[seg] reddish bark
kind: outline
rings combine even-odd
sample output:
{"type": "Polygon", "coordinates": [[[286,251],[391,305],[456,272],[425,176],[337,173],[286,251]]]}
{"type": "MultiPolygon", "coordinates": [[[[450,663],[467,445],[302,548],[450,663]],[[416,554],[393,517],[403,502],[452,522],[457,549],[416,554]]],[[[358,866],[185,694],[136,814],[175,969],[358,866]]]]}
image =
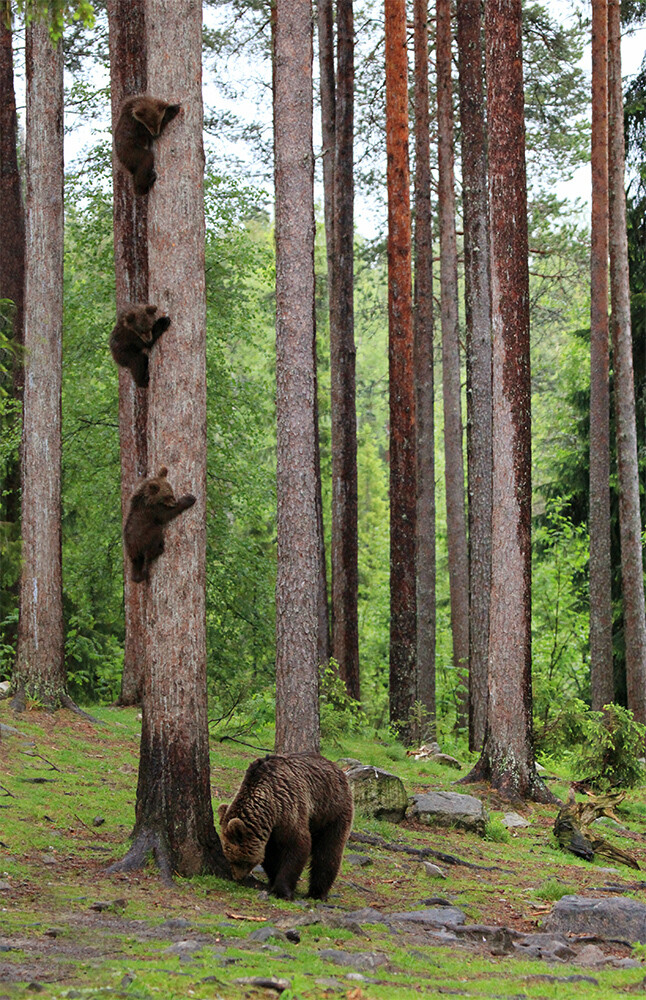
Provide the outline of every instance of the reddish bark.
{"type": "Polygon", "coordinates": [[[536,775],[532,739],[531,644],[531,435],[529,337],[529,293],[521,26],[521,0],[489,0],[486,11],[489,142],[489,188],[491,220],[491,272],[493,339],[493,477],[492,586],[490,612],[489,689],[486,734],[481,758],[468,779],[489,779],[505,798],[548,800],[552,796],[536,775]]]}
{"type": "Polygon", "coordinates": [[[417,572],[417,698],[427,710],[433,724],[436,715],[435,677],[436,606],[435,599],[436,573],[433,340],[434,329],[433,310],[432,232],[428,62],[428,0],[414,0],[415,101],[415,185],[414,189],[415,223],[414,352],[416,397],[417,515],[416,562],[417,572]]]}
{"type": "Polygon", "coordinates": [[[610,495],[609,360],[608,286],[608,71],[607,0],[592,0],[592,146],[591,157],[592,179],[591,240],[591,343],[590,368],[590,487],[589,510],[590,553],[589,568],[590,607],[590,663],[592,708],[599,711],[614,698],[612,650],[610,495]]]}
{"type": "Polygon", "coordinates": [[[406,40],[406,0],[385,0],[386,79],[386,126],[388,213],[388,284],[390,429],[390,720],[398,729],[403,740],[408,739],[408,719],[416,698],[416,581],[415,562],[416,518],[415,384],[414,379],[411,268],[411,225],[408,148],[408,66],[406,40]]]}
{"type": "MultiPolygon", "coordinates": [[[[147,230],[148,198],[135,197],[131,176],[119,166],[117,159],[113,157],[114,221],[114,247],[117,313],[129,303],[148,302],[148,239],[147,230]]],[[[147,66],[144,0],[109,0],[107,5],[110,37],[111,97],[113,130],[118,119],[118,109],[124,97],[147,91],[147,66]]],[[[121,451],[121,494],[122,520],[127,516],[130,499],[138,481],[147,476],[147,390],[136,387],[129,371],[119,367],[119,427],[121,451]]],[[[124,663],[119,705],[136,705],[141,700],[146,639],[145,620],[146,616],[145,603],[147,590],[132,582],[127,558],[124,551],[124,606],[125,628],[124,663]]]]}
{"type": "Polygon", "coordinates": [[[63,69],[62,42],[53,47],[46,23],[32,20],[26,29],[27,118],[26,137],[27,190],[24,330],[25,360],[22,451],[22,565],[17,655],[13,679],[16,708],[24,707],[25,695],[53,707],[69,703],[65,690],[64,637],[61,567],[61,413],[63,289],[63,69]]]}
{"type": "Polygon", "coordinates": [[[173,321],[151,355],[148,395],[149,467],[157,469],[166,464],[176,495],[192,492],[198,499],[189,512],[169,525],[165,533],[165,551],[152,567],[147,599],[147,635],[142,734],[133,847],[115,870],[135,868],[152,849],[165,876],[174,871],[184,875],[206,872],[228,872],[214,826],[210,791],[206,667],[205,572],[206,535],[206,303],[205,299],[201,47],[202,31],[201,4],[196,0],[146,0],[145,13],[148,59],[148,91],[156,96],[181,103],[182,109],[155,147],[157,180],[148,197],[149,296],[173,321]]]}
{"type": "Polygon", "coordinates": [[[357,489],[354,316],[354,179],[353,175],[354,101],[354,37],[352,0],[337,0],[337,72],[335,128],[333,258],[332,305],[330,319],[331,430],[332,458],[332,649],[349,695],[358,701],[360,694],[358,635],[358,506],[357,489]]]}
{"type": "Polygon", "coordinates": [[[455,215],[452,78],[451,71],[451,0],[436,0],[436,56],[438,123],[438,204],[441,257],[441,312],[446,503],[447,511],[447,536],[454,670],[459,683],[458,700],[458,723],[466,726],[468,717],[469,603],[468,552],[467,548],[461,406],[461,381],[459,347],[457,244],[455,215]]]}
{"type": "Polygon", "coordinates": [[[465,305],[467,332],[467,416],[469,559],[469,743],[471,750],[482,748],[486,720],[491,570],[492,464],[492,375],[491,306],[486,140],[482,45],[482,17],[480,0],[457,0],[457,36],[458,40],[463,214],[464,219],[465,305]]]}
{"type": "Polygon", "coordinates": [[[626,664],[627,702],[637,721],[646,724],[646,621],[645,614],[635,410],[624,177],[625,171],[625,154],[621,68],[621,35],[620,0],[608,0],[608,59],[609,139],[608,165],[609,179],[609,241],[611,297],[611,328],[613,355],[621,549],[622,587],[626,664]]]}
{"type": "Polygon", "coordinates": [[[274,10],[274,113],[276,224],[277,472],[277,530],[278,540],[276,602],[277,629],[276,676],[276,748],[280,753],[317,749],[319,744],[317,643],[318,535],[317,531],[314,336],[314,229],[312,119],[312,29],[310,4],[301,0],[277,0],[274,10]]]}

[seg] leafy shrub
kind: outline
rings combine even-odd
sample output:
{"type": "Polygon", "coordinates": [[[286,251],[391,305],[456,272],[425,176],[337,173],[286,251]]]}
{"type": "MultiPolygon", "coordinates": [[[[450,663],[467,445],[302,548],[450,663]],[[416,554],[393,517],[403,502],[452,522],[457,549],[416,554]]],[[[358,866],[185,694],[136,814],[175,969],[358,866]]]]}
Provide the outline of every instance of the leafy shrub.
{"type": "Polygon", "coordinates": [[[576,891],[573,887],[565,885],[562,881],[555,877],[551,877],[543,882],[533,890],[532,894],[535,898],[550,902],[556,902],[566,895],[574,894],[576,891]]]}
{"type": "Polygon", "coordinates": [[[578,773],[595,789],[603,791],[613,788],[632,788],[643,780],[644,771],[640,760],[643,756],[646,733],[646,726],[635,721],[631,711],[616,704],[605,706],[604,712],[590,712],[583,728],[583,738],[573,755],[573,765],[578,773]]]}
{"type": "Polygon", "coordinates": [[[591,712],[587,705],[579,699],[573,698],[566,702],[556,716],[541,723],[535,723],[534,741],[536,750],[551,755],[556,755],[581,745],[586,735],[586,728],[589,723],[591,712]]]}
{"type": "Polygon", "coordinates": [[[342,737],[352,733],[360,732],[367,724],[367,720],[359,702],[349,696],[344,682],[338,674],[338,665],[332,659],[329,666],[321,667],[320,674],[319,703],[320,707],[320,726],[322,738],[338,743],[342,737]]]}
{"type": "Polygon", "coordinates": [[[504,824],[500,817],[495,815],[489,817],[485,825],[484,839],[490,842],[497,843],[508,843],[510,840],[510,834],[508,829],[504,824]]]}

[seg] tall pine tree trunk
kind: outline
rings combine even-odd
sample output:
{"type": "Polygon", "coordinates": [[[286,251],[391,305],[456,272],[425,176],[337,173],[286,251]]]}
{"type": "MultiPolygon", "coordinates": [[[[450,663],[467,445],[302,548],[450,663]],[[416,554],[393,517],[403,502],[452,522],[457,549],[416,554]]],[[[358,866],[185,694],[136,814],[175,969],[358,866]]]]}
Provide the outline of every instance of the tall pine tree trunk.
{"type": "Polygon", "coordinates": [[[277,485],[277,524],[278,544],[276,598],[276,751],[285,752],[319,749],[317,638],[318,535],[316,503],[316,466],[314,336],[314,230],[312,116],[312,33],[311,4],[305,0],[277,0],[274,10],[274,123],[276,214],[277,485]]]}
{"type": "Polygon", "coordinates": [[[434,411],[433,334],[433,280],[431,190],[428,61],[428,0],[414,0],[415,104],[415,184],[414,193],[415,217],[414,349],[416,405],[417,538],[416,542],[417,604],[417,698],[427,710],[430,722],[434,725],[436,712],[435,683],[436,604],[435,599],[436,573],[434,411]]]}
{"type": "Polygon", "coordinates": [[[63,288],[63,66],[62,41],[53,46],[46,23],[34,19],[26,27],[27,132],[27,189],[24,341],[25,351],[25,374],[22,447],[22,565],[17,656],[12,684],[15,692],[14,707],[24,707],[25,695],[53,707],[69,703],[66,693],[61,557],[61,415],[63,288]]]}
{"type": "Polygon", "coordinates": [[[612,646],[610,495],[609,354],[608,291],[608,21],[607,0],[592,0],[592,140],[591,281],[590,427],[590,486],[589,509],[590,557],[589,563],[591,700],[593,709],[600,710],[614,698],[612,646]]]}
{"type": "Polygon", "coordinates": [[[491,220],[491,271],[493,342],[493,477],[492,586],[490,612],[489,689],[486,734],[481,759],[466,780],[489,779],[505,798],[548,800],[552,797],[536,774],[532,738],[531,639],[531,436],[529,330],[529,293],[523,80],[522,75],[521,0],[489,0],[486,10],[486,30],[489,142],[489,189],[491,220]]]}
{"type": "Polygon", "coordinates": [[[485,110],[483,70],[481,0],[457,0],[457,35],[458,41],[463,213],[464,223],[465,295],[467,335],[467,418],[469,561],[469,746],[473,751],[482,747],[486,719],[491,571],[492,465],[492,374],[491,305],[485,110]]]}
{"type": "Polygon", "coordinates": [[[388,289],[390,432],[390,719],[405,742],[409,737],[409,717],[417,696],[416,648],[417,644],[415,547],[416,541],[416,484],[415,395],[413,345],[411,254],[411,224],[408,146],[408,71],[405,0],[385,0],[386,82],[386,126],[388,213],[388,289]]]}
{"type": "Polygon", "coordinates": [[[441,314],[446,502],[447,512],[447,537],[454,669],[458,687],[458,724],[466,725],[468,717],[469,607],[468,552],[467,548],[462,433],[458,303],[457,245],[455,219],[452,76],[451,71],[451,0],[436,0],[436,57],[438,120],[438,205],[441,259],[441,314]]]}
{"type": "MultiPolygon", "coordinates": [[[[113,157],[114,223],[114,248],[117,313],[129,303],[144,303],[148,301],[148,237],[147,232],[148,198],[135,196],[131,177],[113,157]]],[[[107,0],[110,40],[111,97],[113,130],[117,123],[119,106],[124,97],[147,91],[147,65],[144,0],[107,0]]],[[[122,516],[125,520],[137,481],[147,475],[147,389],[137,387],[129,370],[119,367],[119,423],[121,466],[121,494],[122,516]]],[[[124,662],[119,705],[137,705],[141,699],[146,645],[146,589],[131,581],[130,565],[124,549],[124,606],[125,628],[124,662]]]]}
{"type": "Polygon", "coordinates": [[[624,177],[625,173],[625,154],[621,68],[621,39],[620,0],[608,0],[609,188],[609,234],[611,301],[611,326],[613,354],[621,549],[622,587],[626,664],[627,702],[638,722],[646,723],[646,633],[635,410],[624,177]]]}
{"type": "Polygon", "coordinates": [[[360,694],[358,635],[358,529],[356,413],[355,392],[354,297],[354,182],[353,170],[354,110],[354,36],[352,0],[337,0],[337,75],[335,113],[333,260],[335,275],[332,284],[332,301],[330,335],[332,480],[332,639],[333,653],[350,696],[358,701],[360,694]]]}
{"type": "Polygon", "coordinates": [[[206,676],[205,570],[206,539],[206,310],[205,287],[201,65],[202,21],[200,0],[145,0],[149,93],[166,100],[181,103],[182,109],[155,145],[156,182],[148,196],[149,296],[173,321],[151,356],[148,395],[149,460],[151,470],[166,465],[176,494],[193,493],[198,499],[190,511],[165,529],[165,552],[154,564],[147,596],[147,634],[141,746],[133,847],[115,870],[136,867],[152,849],[165,876],[174,871],[186,876],[202,872],[227,873],[214,825],[211,801],[206,676]]]}

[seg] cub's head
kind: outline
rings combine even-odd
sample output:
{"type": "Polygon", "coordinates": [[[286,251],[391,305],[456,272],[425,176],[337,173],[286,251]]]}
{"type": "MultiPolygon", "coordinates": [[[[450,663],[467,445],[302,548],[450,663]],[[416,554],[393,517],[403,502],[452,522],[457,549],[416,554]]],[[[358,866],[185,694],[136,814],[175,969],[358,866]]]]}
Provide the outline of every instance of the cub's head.
{"type": "Polygon", "coordinates": [[[159,314],[158,306],[152,304],[132,306],[124,315],[123,321],[128,328],[139,337],[144,344],[151,344],[154,336],[158,336],[170,326],[170,317],[159,314]]]}
{"type": "Polygon", "coordinates": [[[173,490],[167,478],[168,471],[166,467],[161,467],[158,472],[157,476],[146,479],[139,487],[135,495],[140,497],[144,502],[151,505],[155,505],[159,504],[171,506],[175,503],[175,498],[173,490]]]}
{"type": "Polygon", "coordinates": [[[259,837],[248,824],[238,817],[234,817],[227,821],[226,815],[229,808],[228,804],[221,804],[218,811],[220,820],[222,848],[225,856],[230,865],[234,879],[239,881],[245,878],[255,866],[263,863],[265,852],[265,840],[259,837]]]}
{"type": "Polygon", "coordinates": [[[133,102],[131,111],[133,118],[143,124],[150,134],[154,137],[158,137],[167,124],[178,114],[181,108],[180,104],[171,104],[158,99],[146,96],[142,96],[133,102]]]}

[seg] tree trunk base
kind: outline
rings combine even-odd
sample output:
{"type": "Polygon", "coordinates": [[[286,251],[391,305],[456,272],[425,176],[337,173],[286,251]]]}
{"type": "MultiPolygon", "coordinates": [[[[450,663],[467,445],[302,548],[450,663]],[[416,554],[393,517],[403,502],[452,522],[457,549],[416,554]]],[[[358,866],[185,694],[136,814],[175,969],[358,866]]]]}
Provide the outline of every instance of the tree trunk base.
{"type": "MultiPolygon", "coordinates": [[[[171,848],[165,835],[156,828],[142,826],[139,830],[134,832],[132,845],[122,860],[114,863],[105,870],[107,875],[123,872],[129,872],[142,869],[151,855],[157,865],[162,882],[167,885],[173,885],[173,868],[171,848]]],[[[226,879],[232,878],[230,869],[226,861],[213,856],[205,859],[203,873],[210,874],[226,879]]],[[[261,885],[254,879],[252,884],[245,879],[245,884],[261,885]]]]}
{"type": "MultiPolygon", "coordinates": [[[[88,721],[98,725],[103,725],[102,721],[86,712],[77,705],[65,691],[56,698],[52,697],[43,702],[43,706],[46,711],[55,711],[60,708],[65,708],[73,712],[88,721]]],[[[25,686],[20,686],[13,694],[9,694],[3,697],[11,697],[10,708],[16,713],[21,713],[26,710],[26,704],[28,696],[25,686]]]]}
{"type": "Polygon", "coordinates": [[[550,790],[534,770],[524,775],[520,775],[509,770],[503,770],[494,774],[490,762],[482,755],[471,771],[464,777],[458,780],[455,784],[487,783],[498,792],[501,798],[512,803],[522,802],[528,799],[543,804],[552,804],[560,801],[550,790]]]}

